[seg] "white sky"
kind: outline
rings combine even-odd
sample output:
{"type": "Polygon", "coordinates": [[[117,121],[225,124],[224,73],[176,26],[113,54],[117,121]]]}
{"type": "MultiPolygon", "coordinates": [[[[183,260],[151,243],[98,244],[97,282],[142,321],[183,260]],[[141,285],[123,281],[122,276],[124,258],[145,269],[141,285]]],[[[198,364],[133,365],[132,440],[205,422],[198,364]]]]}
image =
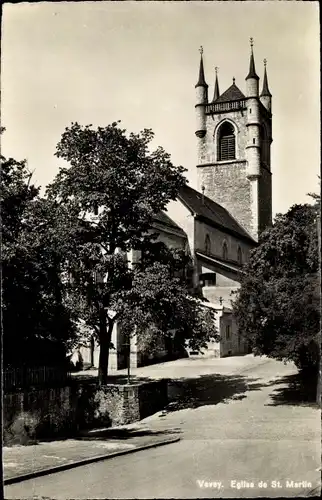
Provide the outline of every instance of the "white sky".
{"type": "Polygon", "coordinates": [[[273,212],[285,212],[292,204],[308,202],[307,191],[318,191],[318,177],[320,166],[320,86],[319,15],[317,2],[274,1],[256,2],[138,2],[125,1],[121,2],[40,3],[6,4],[3,11],[1,78],[2,100],[1,104],[2,124],[7,129],[2,138],[2,154],[20,159],[26,158],[37,183],[44,186],[53,179],[61,162],[53,156],[62,131],[72,122],[104,126],[119,118],[126,129],[136,132],[144,128],[152,128],[156,135],[155,145],[161,145],[172,155],[172,161],[189,169],[187,176],[192,186],[196,188],[195,88],[198,74],[199,46],[203,44],[206,78],[212,98],[215,65],[219,67],[219,83],[221,93],[229,87],[234,76],[237,85],[244,93],[249,61],[249,37],[253,36],[256,70],[260,77],[263,72],[263,60],[266,56],[270,90],[273,95],[273,133],[272,156],[273,188],[273,212]]]}

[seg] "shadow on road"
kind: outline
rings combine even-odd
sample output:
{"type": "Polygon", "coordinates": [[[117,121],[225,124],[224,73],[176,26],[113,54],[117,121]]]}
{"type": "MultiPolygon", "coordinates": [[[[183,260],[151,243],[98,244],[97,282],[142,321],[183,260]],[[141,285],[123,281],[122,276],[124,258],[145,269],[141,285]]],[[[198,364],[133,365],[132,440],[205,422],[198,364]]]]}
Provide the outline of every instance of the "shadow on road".
{"type": "Polygon", "coordinates": [[[89,433],[77,437],[76,439],[85,440],[100,440],[109,439],[124,440],[133,438],[138,437],[145,437],[162,436],[178,434],[183,432],[177,428],[161,430],[139,429],[124,428],[120,429],[116,428],[109,428],[107,429],[103,429],[95,432],[95,434],[89,433]]]}
{"type": "MultiPolygon", "coordinates": [[[[207,374],[196,377],[175,379],[175,380],[168,379],[168,404],[165,409],[166,412],[175,411],[188,408],[196,408],[207,405],[215,405],[221,402],[225,403],[246,398],[246,393],[250,391],[259,390],[266,385],[262,382],[255,383],[261,379],[246,376],[236,375],[207,374]]],[[[108,384],[127,384],[127,376],[116,374],[109,376],[108,384]]],[[[152,378],[146,378],[131,376],[131,384],[147,382],[152,382],[152,378]]],[[[83,382],[93,383],[93,377],[87,380],[84,376],[83,382]]]]}
{"type": "Polygon", "coordinates": [[[235,375],[234,376],[215,374],[210,375],[204,375],[197,378],[187,378],[170,381],[168,387],[169,404],[166,408],[167,412],[190,408],[196,408],[207,405],[215,405],[221,402],[228,403],[234,400],[240,400],[246,398],[246,393],[250,391],[262,389],[263,383],[254,383],[260,379],[246,377],[235,375]]]}
{"type": "Polygon", "coordinates": [[[302,377],[300,373],[282,377],[274,384],[282,384],[284,387],[279,387],[274,390],[271,395],[271,402],[267,406],[289,405],[298,406],[318,407],[319,406],[316,401],[316,393],[317,389],[316,380],[302,377]]]}
{"type": "MultiPolygon", "coordinates": [[[[252,378],[248,376],[234,375],[208,374],[196,377],[186,378],[180,378],[173,380],[168,380],[168,404],[165,409],[165,412],[171,412],[189,408],[192,409],[207,405],[215,405],[219,403],[223,403],[227,404],[235,400],[241,400],[247,397],[247,393],[251,391],[260,390],[266,387],[272,387],[271,401],[267,406],[288,405],[305,406],[316,407],[316,382],[302,377],[300,373],[290,375],[276,378],[266,383],[259,378],[252,378]]],[[[109,376],[108,384],[127,384],[127,379],[126,375],[114,374],[109,376]]],[[[131,384],[146,382],[150,382],[154,379],[147,377],[141,377],[131,376],[131,384]]],[[[93,382],[93,377],[88,381],[93,382]]]]}

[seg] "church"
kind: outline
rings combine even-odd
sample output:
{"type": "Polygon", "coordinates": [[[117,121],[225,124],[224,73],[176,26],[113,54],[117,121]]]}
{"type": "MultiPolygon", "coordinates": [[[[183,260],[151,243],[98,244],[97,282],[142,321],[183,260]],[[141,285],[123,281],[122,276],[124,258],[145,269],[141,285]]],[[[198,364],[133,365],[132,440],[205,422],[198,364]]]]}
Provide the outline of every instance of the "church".
{"type": "MultiPolygon", "coordinates": [[[[219,342],[209,343],[206,355],[220,357],[245,354],[249,350],[240,337],[232,311],[233,292],[239,289],[239,278],[243,263],[247,262],[251,250],[256,246],[260,233],[272,224],[272,191],[271,168],[272,118],[272,96],[269,90],[266,63],[264,59],[264,75],[260,92],[259,77],[256,72],[252,38],[251,40],[249,65],[244,94],[237,86],[234,77],[230,87],[220,94],[217,69],[212,97],[209,98],[209,88],[206,82],[202,47],[201,52],[195,104],[196,124],[198,191],[187,185],[182,188],[176,200],[169,203],[166,210],[155,217],[152,230],[158,232],[160,240],[170,247],[183,249],[190,254],[193,264],[193,287],[202,291],[205,307],[210,307],[216,311],[216,325],[221,337],[219,342]]],[[[150,360],[141,352],[138,339],[133,338],[131,348],[131,366],[136,367],[158,360],[167,359],[167,353],[161,344],[157,353],[150,353],[150,360]]],[[[124,369],[127,364],[124,353],[124,341],[120,329],[116,327],[112,340],[115,347],[110,354],[110,369],[124,369]]],[[[82,349],[83,361],[97,367],[98,359],[97,349],[82,349]]],[[[130,265],[136,262],[141,256],[132,250],[128,256],[130,265]]]]}

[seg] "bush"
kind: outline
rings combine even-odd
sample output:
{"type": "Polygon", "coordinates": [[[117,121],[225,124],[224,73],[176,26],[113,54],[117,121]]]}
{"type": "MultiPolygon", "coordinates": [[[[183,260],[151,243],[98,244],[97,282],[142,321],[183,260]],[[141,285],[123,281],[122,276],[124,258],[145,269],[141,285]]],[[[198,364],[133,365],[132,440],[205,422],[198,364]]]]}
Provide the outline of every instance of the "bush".
{"type": "Polygon", "coordinates": [[[17,444],[28,445],[36,443],[36,436],[37,428],[39,424],[39,416],[35,414],[25,412],[18,415],[18,416],[9,427],[4,434],[4,441],[7,446],[17,444]]]}

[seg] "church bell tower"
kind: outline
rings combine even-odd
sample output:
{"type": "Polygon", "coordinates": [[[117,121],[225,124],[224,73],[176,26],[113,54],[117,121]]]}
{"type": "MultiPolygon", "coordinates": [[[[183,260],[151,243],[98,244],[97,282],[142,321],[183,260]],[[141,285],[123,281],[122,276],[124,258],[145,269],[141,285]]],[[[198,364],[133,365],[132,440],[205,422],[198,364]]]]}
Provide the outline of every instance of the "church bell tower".
{"type": "Polygon", "coordinates": [[[234,78],[230,87],[220,95],[217,67],[212,101],[208,102],[208,86],[205,80],[203,53],[201,48],[199,78],[196,86],[196,128],[198,159],[198,189],[204,191],[205,195],[221,205],[229,211],[244,229],[257,241],[260,233],[272,224],[272,199],[270,151],[272,140],[272,122],[271,105],[272,97],[268,87],[266,60],[264,60],[264,75],[262,91],[259,96],[259,78],[256,73],[252,38],[251,40],[249,70],[246,80],[246,96],[237,86],[234,78]]]}

